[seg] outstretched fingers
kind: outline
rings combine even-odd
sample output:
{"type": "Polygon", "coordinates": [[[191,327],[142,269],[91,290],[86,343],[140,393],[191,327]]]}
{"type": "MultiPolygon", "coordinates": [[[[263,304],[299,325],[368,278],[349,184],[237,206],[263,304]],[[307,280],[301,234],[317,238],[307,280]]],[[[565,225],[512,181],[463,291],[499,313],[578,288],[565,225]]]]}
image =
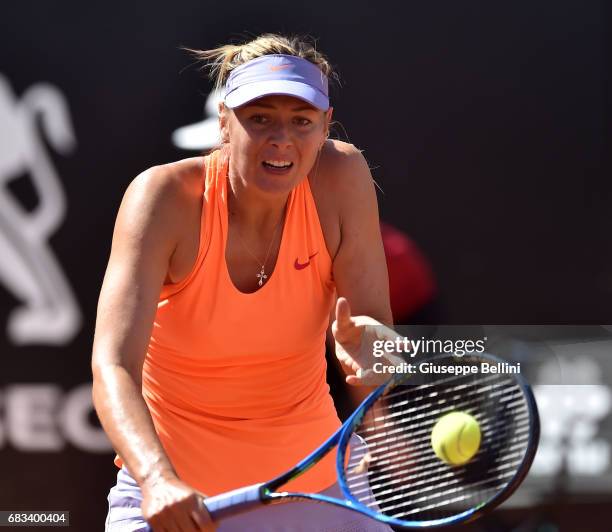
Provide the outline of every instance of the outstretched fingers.
{"type": "Polygon", "coordinates": [[[332,326],[332,331],[336,340],[342,342],[353,334],[354,334],[355,324],[351,316],[351,308],[346,298],[339,297],[336,304],[335,320],[332,326]]]}

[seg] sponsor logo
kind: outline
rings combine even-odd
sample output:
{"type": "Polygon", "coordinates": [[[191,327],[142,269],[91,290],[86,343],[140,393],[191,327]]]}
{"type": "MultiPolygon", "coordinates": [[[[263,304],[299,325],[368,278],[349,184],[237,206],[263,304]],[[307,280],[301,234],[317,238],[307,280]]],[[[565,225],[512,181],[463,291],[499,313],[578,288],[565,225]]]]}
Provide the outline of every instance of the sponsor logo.
{"type": "Polygon", "coordinates": [[[294,266],[296,270],[301,270],[307,267],[310,263],[312,258],[316,256],[318,253],[318,251],[313,254],[309,256],[308,261],[304,263],[300,263],[298,258],[295,259],[294,266]]]}
{"type": "Polygon", "coordinates": [[[282,64],[280,65],[274,65],[269,67],[270,70],[273,71],[278,71],[290,68],[294,65],[290,64],[282,64]]]}
{"type": "Polygon", "coordinates": [[[112,452],[112,446],[103,430],[95,421],[92,400],[92,387],[90,383],[83,384],[65,392],[59,385],[52,383],[25,383],[9,385],[5,388],[0,388],[0,450],[8,445],[20,452],[29,453],[55,453],[60,452],[70,445],[84,452],[99,454],[112,452]]]}
{"type": "Polygon", "coordinates": [[[35,344],[64,345],[70,342],[80,330],[83,318],[78,302],[65,272],[50,243],[51,238],[63,224],[67,210],[67,201],[61,179],[48,152],[49,147],[65,157],[76,149],[76,141],[67,101],[61,91],[48,83],[38,83],[30,87],[18,98],[14,93],[8,79],[0,73],[0,180],[0,284],[16,297],[18,305],[9,315],[5,331],[11,343],[19,346],[35,344]],[[40,201],[33,210],[27,210],[9,188],[9,182],[26,175],[40,201]]]}

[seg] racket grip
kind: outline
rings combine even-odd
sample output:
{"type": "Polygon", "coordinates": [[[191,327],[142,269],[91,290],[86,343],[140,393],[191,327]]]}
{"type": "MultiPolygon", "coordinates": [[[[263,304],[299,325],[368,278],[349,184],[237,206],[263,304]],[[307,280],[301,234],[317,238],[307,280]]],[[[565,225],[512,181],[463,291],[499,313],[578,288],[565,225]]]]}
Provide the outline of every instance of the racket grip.
{"type": "MultiPolygon", "coordinates": [[[[227,492],[214,496],[202,499],[203,504],[212,518],[215,522],[230,516],[245,512],[262,504],[260,492],[262,484],[260,483],[227,492]]],[[[145,532],[153,532],[151,526],[147,525],[145,532]]]]}
{"type": "Polygon", "coordinates": [[[209,513],[214,521],[218,521],[227,517],[247,511],[262,504],[261,497],[261,488],[262,484],[257,484],[241,488],[203,499],[203,503],[209,513]]]}

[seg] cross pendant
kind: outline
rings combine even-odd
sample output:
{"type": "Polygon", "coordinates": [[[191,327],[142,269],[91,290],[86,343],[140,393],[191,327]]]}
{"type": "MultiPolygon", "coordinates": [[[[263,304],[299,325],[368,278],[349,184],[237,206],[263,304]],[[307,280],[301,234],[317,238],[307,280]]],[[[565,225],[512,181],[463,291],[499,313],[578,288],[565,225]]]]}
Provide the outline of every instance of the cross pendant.
{"type": "Polygon", "coordinates": [[[264,266],[263,267],[262,265],[261,272],[255,276],[259,279],[258,285],[261,286],[262,286],[265,278],[266,280],[268,276],[265,274],[264,270],[264,266]]]}

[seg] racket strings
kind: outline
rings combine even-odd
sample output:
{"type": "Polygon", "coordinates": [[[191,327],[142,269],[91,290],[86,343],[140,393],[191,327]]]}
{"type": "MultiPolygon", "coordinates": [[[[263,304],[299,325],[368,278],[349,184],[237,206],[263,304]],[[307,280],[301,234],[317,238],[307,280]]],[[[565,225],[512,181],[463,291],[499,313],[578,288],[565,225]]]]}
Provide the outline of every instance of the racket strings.
{"type": "MultiPolygon", "coordinates": [[[[391,434],[395,432],[405,434],[405,430],[401,427],[403,423],[408,423],[419,430],[412,435],[415,436],[420,433],[429,437],[429,431],[432,419],[437,420],[448,407],[441,406],[439,409],[432,409],[431,414],[414,416],[414,419],[419,419],[418,423],[411,420],[407,415],[413,413],[413,409],[405,409],[398,412],[394,412],[393,417],[398,419],[390,419],[377,426],[365,427],[360,435],[366,438],[369,431],[372,434],[368,441],[374,442],[378,439],[384,440],[388,440],[391,434]],[[390,430],[383,432],[383,429],[388,427],[390,430]],[[397,415],[401,413],[401,417],[397,415]]],[[[456,409],[467,412],[473,411],[476,405],[476,401],[458,401],[454,403],[456,409]]],[[[509,407],[515,406],[522,411],[524,405],[520,391],[511,397],[511,399],[519,400],[513,402],[505,401],[509,407]]],[[[480,413],[475,413],[474,416],[481,424],[485,420],[480,413]]]]}
{"type": "MultiPolygon", "coordinates": [[[[448,496],[453,494],[464,493],[463,488],[458,485],[454,487],[449,484],[441,484],[445,491],[432,491],[436,488],[431,487],[431,493],[427,493],[428,490],[421,489],[410,492],[402,492],[401,495],[395,495],[385,499],[377,496],[376,501],[369,504],[370,507],[376,506],[385,505],[385,513],[391,510],[415,506],[416,503],[425,501],[432,504],[436,498],[443,498],[437,502],[437,506],[440,507],[449,502],[448,496]],[[411,497],[410,501],[405,499],[409,496],[411,497]],[[389,504],[396,502],[396,504],[389,504]]],[[[503,481],[513,476],[513,471],[507,472],[502,474],[475,482],[471,485],[475,487],[489,485],[493,482],[503,481]]],[[[402,513],[405,515],[418,512],[421,508],[413,508],[402,513]]],[[[467,494],[463,498],[468,499],[467,494]]],[[[394,514],[397,516],[402,514],[394,514]]]]}
{"type": "MultiPolygon", "coordinates": [[[[449,492],[446,488],[459,484],[462,481],[453,473],[444,473],[436,476],[428,475],[426,479],[419,482],[411,482],[411,491],[403,490],[402,496],[408,496],[417,495],[430,490],[438,490],[438,495],[442,495],[441,488],[445,488],[444,494],[449,492]]],[[[359,493],[366,494],[369,489],[376,490],[376,504],[382,504],[393,499],[386,499],[383,497],[396,493],[397,484],[412,480],[409,476],[399,478],[393,478],[393,482],[386,479],[376,478],[379,484],[365,485],[360,489],[355,490],[351,488],[351,492],[355,495],[359,493]]],[[[507,462],[501,461],[498,466],[487,470],[490,477],[480,482],[488,482],[492,480],[499,480],[507,476],[509,471],[514,475],[514,463],[515,459],[521,456],[520,452],[516,452],[506,458],[507,462]],[[497,472],[501,473],[497,477],[492,474],[497,472]]]]}
{"type": "MultiPolygon", "coordinates": [[[[481,405],[482,395],[487,394],[487,399],[493,399],[503,394],[510,398],[506,389],[497,389],[504,383],[496,383],[486,386],[480,386],[481,383],[473,383],[460,384],[441,391],[433,391],[425,396],[412,397],[402,400],[397,398],[405,396],[411,392],[408,386],[401,387],[399,391],[394,391],[379,399],[379,404],[384,407],[385,413],[379,418],[373,419],[371,423],[387,420],[391,420],[395,417],[402,417],[409,413],[425,411],[426,415],[434,416],[439,413],[441,409],[435,410],[432,406],[437,401],[441,405],[446,405],[450,400],[458,408],[468,406],[469,401],[462,400],[462,397],[477,395],[472,401],[481,405]],[[428,402],[402,409],[407,405],[411,405],[428,400],[428,402]],[[470,386],[479,388],[469,390],[470,386]],[[462,396],[459,392],[464,392],[462,396]],[[393,414],[386,413],[393,412],[393,414]]],[[[517,388],[516,394],[522,396],[521,388],[517,388]]],[[[373,426],[371,430],[378,430],[379,426],[373,426]]]]}
{"type": "MultiPolygon", "coordinates": [[[[429,448],[432,422],[437,420],[442,410],[440,408],[430,419],[422,420],[418,423],[411,422],[409,417],[378,425],[378,432],[372,433],[375,427],[366,427],[360,432],[360,436],[365,437],[368,441],[368,447],[371,456],[375,457],[380,454],[388,454],[393,447],[401,447],[405,439],[413,442],[412,447],[415,451],[420,447],[429,448]],[[417,430],[408,430],[407,425],[410,429],[415,426],[417,430]]],[[[523,407],[524,405],[523,398],[515,395],[516,401],[506,404],[510,408],[515,407],[509,413],[516,424],[523,420],[527,425],[529,418],[523,407]]],[[[499,429],[504,422],[501,420],[476,414],[474,416],[479,422],[482,431],[486,437],[491,431],[499,429]]],[[[470,412],[467,402],[455,403],[463,411],[470,412]]],[[[500,436],[490,435],[491,441],[500,436]]]]}
{"type": "MultiPolygon", "coordinates": [[[[374,442],[378,439],[387,441],[393,433],[400,433],[405,434],[405,428],[401,425],[406,424],[421,430],[414,432],[410,436],[415,437],[419,434],[429,437],[432,420],[437,420],[444,412],[448,411],[448,399],[438,400],[437,408],[431,405],[420,407],[417,411],[413,408],[402,408],[403,404],[399,405],[387,406],[386,410],[392,415],[381,415],[367,426],[363,426],[360,435],[370,441],[374,442]],[[425,411],[418,414],[418,410],[425,411]]],[[[482,402],[482,395],[471,400],[453,401],[455,409],[470,413],[481,423],[485,420],[477,408],[482,402]]],[[[503,398],[502,401],[507,403],[508,407],[514,407],[523,408],[523,398],[520,390],[503,398]]],[[[494,395],[490,395],[488,399],[493,399],[494,395]]],[[[482,393],[479,389],[478,393],[482,393]]]]}
{"type": "Polygon", "coordinates": [[[429,427],[432,420],[437,420],[444,412],[448,411],[448,404],[452,403],[454,409],[469,412],[476,418],[482,418],[482,409],[484,398],[488,402],[492,402],[498,399],[499,403],[496,410],[500,410],[500,405],[506,403],[508,407],[516,404],[518,398],[520,408],[524,408],[524,400],[521,390],[517,387],[509,392],[507,385],[505,389],[494,390],[496,386],[476,387],[469,389],[463,384],[464,392],[463,399],[458,399],[447,391],[443,393],[436,393],[429,403],[415,407],[403,408],[412,401],[389,402],[397,397],[406,393],[402,391],[397,394],[387,396],[375,406],[374,412],[380,412],[380,415],[374,417],[361,425],[361,435],[367,438],[369,432],[373,433],[370,439],[387,438],[387,432],[381,430],[387,427],[399,427],[403,421],[414,426],[420,426],[414,420],[418,420],[423,427],[429,427]],[[394,418],[400,418],[400,423],[394,418]]]}
{"type": "MultiPolygon", "coordinates": [[[[418,513],[423,514],[426,510],[430,510],[434,509],[439,510],[445,506],[456,504],[458,502],[463,502],[465,506],[470,508],[474,506],[470,502],[471,495],[462,495],[457,497],[440,501],[416,508],[409,511],[401,512],[396,512],[394,516],[399,518],[403,518],[409,516],[413,516],[418,513]]],[[[506,483],[502,483],[498,485],[490,487],[490,492],[496,493],[503,489],[506,485],[506,483]]],[[[426,514],[428,519],[436,519],[441,516],[438,514],[426,514]]],[[[415,502],[427,502],[428,498],[422,498],[415,502]]],[[[459,512],[448,513],[442,514],[446,517],[459,512]]],[[[397,506],[393,509],[396,509],[400,506],[397,506]]]]}
{"type": "MultiPolygon", "coordinates": [[[[422,434],[423,431],[418,431],[422,433],[420,438],[415,438],[409,434],[398,436],[394,436],[383,441],[372,442],[372,446],[368,445],[370,462],[376,462],[380,464],[387,463],[391,463],[393,457],[401,453],[405,447],[407,442],[411,442],[411,450],[414,456],[418,456],[421,451],[426,456],[431,458],[429,451],[431,447],[431,442],[428,434],[422,434]]],[[[487,420],[481,424],[481,430],[482,438],[488,442],[490,448],[495,448],[501,445],[510,443],[509,436],[502,422],[497,421],[492,424],[487,420]]],[[[529,428],[529,419],[524,415],[518,415],[516,422],[513,427],[515,437],[521,436],[528,432],[529,428]]],[[[415,458],[412,462],[415,464],[426,460],[415,458]]],[[[435,463],[440,463],[437,459],[435,463]]]]}
{"type": "MultiPolygon", "coordinates": [[[[347,484],[353,496],[360,496],[368,493],[370,488],[374,490],[392,488],[407,481],[411,482],[410,488],[435,483],[440,487],[444,487],[438,481],[447,478],[455,479],[447,485],[460,481],[455,472],[449,471],[448,467],[437,459],[434,461],[427,457],[423,460],[418,460],[410,464],[413,468],[418,465],[418,473],[410,474],[403,474],[405,467],[405,461],[401,458],[393,461],[377,462],[376,465],[385,469],[385,474],[377,475],[374,483],[365,479],[362,474],[347,474],[347,484]],[[401,477],[396,474],[402,472],[401,477]]],[[[486,473],[491,473],[498,470],[513,468],[518,460],[522,459],[523,451],[523,442],[507,447],[505,456],[497,464],[497,468],[491,468],[486,473]]],[[[478,455],[473,459],[472,464],[477,463],[480,459],[478,455]]],[[[529,430],[524,427],[523,432],[529,430]]],[[[377,496],[384,494],[377,492],[377,496]]],[[[349,471],[351,471],[349,463],[349,471]]]]}
{"type": "Polygon", "coordinates": [[[493,381],[494,382],[498,380],[498,376],[489,376],[479,379],[477,383],[470,376],[460,375],[455,376],[443,379],[435,383],[428,383],[409,385],[410,384],[401,385],[379,398],[379,404],[383,404],[384,400],[392,399],[393,403],[398,405],[402,403],[398,398],[403,396],[409,399],[409,403],[414,404],[420,401],[427,400],[443,392],[448,393],[460,391],[467,387],[477,385],[493,381]],[[463,381],[451,387],[451,383],[458,380],[463,381]]]}
{"type": "MultiPolygon", "coordinates": [[[[411,466],[418,466],[419,472],[415,474],[407,475],[402,475],[401,480],[410,480],[425,477],[432,479],[439,478],[434,476],[438,472],[448,472],[448,468],[445,464],[441,464],[439,459],[433,460],[428,457],[411,461],[411,466]]],[[[377,466],[385,468],[386,474],[381,474],[376,477],[377,481],[383,481],[387,479],[392,479],[397,471],[405,469],[405,458],[401,456],[388,460],[380,460],[376,462],[377,466]]],[[[349,474],[346,478],[352,493],[355,494],[359,492],[357,488],[362,485],[365,489],[379,486],[373,486],[361,476],[358,474],[349,474]]],[[[515,445],[506,448],[507,452],[515,450],[523,450],[523,445],[521,441],[515,445]]],[[[477,454],[472,461],[473,464],[479,461],[479,457],[477,454]]],[[[509,454],[499,461],[500,463],[511,457],[509,454]]],[[[499,444],[493,444],[492,449],[494,450],[499,447],[499,444]]],[[[521,432],[527,432],[528,428],[523,428],[521,432]]],[[[358,466],[358,462],[353,462],[354,467],[358,466]]],[[[454,472],[445,474],[455,476],[454,472]]],[[[371,464],[375,463],[373,459],[369,463],[371,464]]],[[[511,455],[514,457],[519,457],[519,455],[511,455]]],[[[348,471],[351,471],[349,463],[348,471]]],[[[393,483],[389,480],[388,484],[393,483]]]]}
{"type": "MultiPolygon", "coordinates": [[[[409,434],[404,437],[395,437],[384,442],[375,442],[368,447],[369,462],[379,465],[384,465],[389,469],[393,469],[393,465],[404,458],[402,452],[405,448],[407,442],[413,442],[410,449],[415,457],[411,462],[412,465],[419,465],[423,471],[423,463],[432,462],[434,467],[441,468],[445,465],[430,452],[431,443],[429,438],[414,439],[409,434]],[[385,443],[386,447],[380,447],[381,443],[385,443]]],[[[483,438],[488,442],[490,450],[509,443],[507,432],[495,432],[495,429],[503,429],[501,421],[491,425],[487,422],[480,425],[486,429],[482,431],[483,438]]],[[[523,415],[517,419],[517,423],[514,427],[515,438],[522,436],[529,431],[529,419],[523,415]]],[[[348,469],[350,472],[350,466],[357,464],[362,460],[358,454],[355,458],[351,458],[348,469]]],[[[477,460],[479,455],[477,454],[473,460],[477,460]]],[[[402,467],[404,463],[400,463],[398,467],[402,467]]]]}
{"type": "Polygon", "coordinates": [[[485,503],[493,497],[511,481],[524,458],[530,437],[530,422],[529,409],[521,388],[514,379],[506,375],[493,374],[482,378],[471,375],[457,375],[440,377],[437,381],[414,385],[398,385],[380,398],[367,412],[354,431],[364,442],[363,447],[353,451],[345,467],[345,476],[350,493],[358,502],[390,516],[422,521],[452,516],[485,503]],[[440,460],[431,447],[431,432],[438,418],[455,409],[471,414],[480,424],[482,441],[480,449],[470,462],[462,466],[451,466],[440,460]]]}

